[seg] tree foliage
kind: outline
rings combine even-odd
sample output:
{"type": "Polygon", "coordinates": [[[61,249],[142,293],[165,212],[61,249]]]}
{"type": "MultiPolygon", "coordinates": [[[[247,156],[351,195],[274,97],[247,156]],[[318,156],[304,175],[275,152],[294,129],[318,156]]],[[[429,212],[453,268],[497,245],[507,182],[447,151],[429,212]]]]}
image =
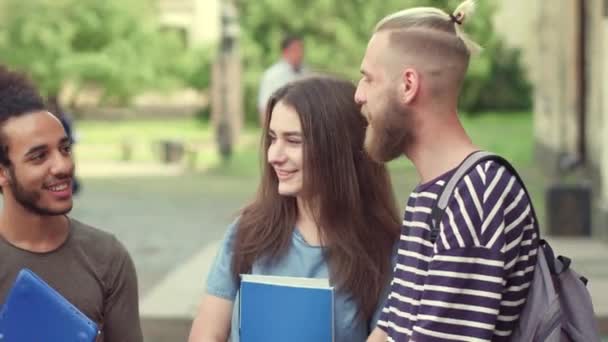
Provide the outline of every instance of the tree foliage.
{"type": "Polygon", "coordinates": [[[190,76],[200,68],[204,55],[198,52],[186,49],[183,39],[174,32],[160,30],[152,2],[148,0],[99,0],[4,0],[2,17],[0,23],[0,60],[4,63],[26,71],[39,85],[46,95],[56,95],[64,84],[69,81],[77,86],[92,84],[103,89],[103,100],[119,104],[127,103],[132,96],[148,89],[161,89],[191,83],[190,76]]]}
{"type": "MultiPolygon", "coordinates": [[[[378,1],[356,0],[343,1],[333,0],[237,0],[242,26],[242,50],[245,66],[246,107],[249,115],[255,116],[255,101],[259,79],[264,69],[276,61],[280,53],[280,41],[285,33],[298,33],[304,37],[306,48],[306,61],[313,69],[338,75],[354,80],[359,79],[359,67],[372,29],[379,20],[389,13],[416,6],[433,6],[449,11],[453,11],[460,1],[432,0],[386,0],[378,1]]],[[[530,108],[530,88],[522,73],[517,53],[505,47],[493,28],[492,15],[495,9],[492,0],[478,1],[478,10],[472,20],[465,24],[465,31],[484,48],[483,53],[472,60],[461,100],[461,109],[471,112],[490,109],[513,109],[530,108]],[[503,92],[511,95],[503,97],[493,95],[503,92]],[[501,73],[501,79],[495,80],[497,73],[501,73]]]]}

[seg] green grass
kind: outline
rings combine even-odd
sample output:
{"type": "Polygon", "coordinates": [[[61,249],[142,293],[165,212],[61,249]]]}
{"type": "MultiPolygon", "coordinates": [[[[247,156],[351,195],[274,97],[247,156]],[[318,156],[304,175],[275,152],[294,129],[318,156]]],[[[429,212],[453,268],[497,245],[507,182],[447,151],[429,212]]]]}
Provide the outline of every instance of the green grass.
{"type": "Polygon", "coordinates": [[[475,143],[486,150],[492,151],[504,156],[517,165],[527,166],[532,162],[534,138],[533,133],[532,114],[528,112],[520,113],[485,113],[477,117],[465,116],[462,117],[463,125],[475,143]]]}
{"type": "MultiPolygon", "coordinates": [[[[109,121],[83,120],[76,123],[77,144],[75,148],[75,152],[79,163],[90,161],[120,161],[124,159],[126,149],[131,150],[129,161],[140,162],[156,162],[160,161],[161,142],[167,140],[179,141],[189,145],[195,145],[198,149],[198,159],[208,163],[217,163],[220,159],[215,148],[215,142],[213,132],[209,124],[201,122],[193,118],[182,118],[166,120],[131,120],[109,121]]],[[[256,130],[246,128],[243,135],[248,138],[253,134],[257,134],[256,130]]]]}
{"type": "MultiPolygon", "coordinates": [[[[259,143],[260,129],[253,127],[245,127],[244,134],[246,144],[238,148],[234,156],[228,165],[221,165],[212,130],[208,124],[191,119],[155,120],[89,121],[78,121],[76,130],[80,138],[75,150],[79,163],[90,161],[121,161],[123,153],[123,146],[126,142],[132,150],[131,161],[142,162],[158,162],[160,158],[160,140],[178,140],[200,146],[198,158],[201,162],[213,166],[209,172],[217,172],[237,177],[247,177],[258,176],[260,167],[259,156],[259,143]]],[[[462,115],[463,124],[475,143],[484,149],[503,155],[514,163],[517,168],[529,168],[532,163],[533,135],[531,113],[486,113],[476,116],[462,115]]],[[[390,170],[395,174],[408,174],[408,179],[415,179],[416,177],[410,162],[403,157],[389,164],[390,170]]]]}
{"type": "Polygon", "coordinates": [[[88,161],[118,161],[123,159],[123,151],[127,148],[131,150],[131,160],[143,162],[159,161],[160,141],[165,140],[177,140],[201,143],[211,142],[211,131],[209,126],[193,119],[175,119],[173,120],[132,120],[110,121],[92,121],[87,120],[77,122],[76,130],[78,142],[75,150],[79,162],[88,161]]]}
{"type": "MultiPolygon", "coordinates": [[[[534,143],[532,119],[532,113],[523,113],[486,113],[476,116],[462,116],[463,125],[475,144],[481,148],[501,155],[511,161],[521,175],[531,195],[540,223],[545,221],[545,178],[534,163],[533,158],[533,149],[534,143]]],[[[396,196],[403,206],[410,192],[418,183],[418,176],[411,162],[405,158],[400,159],[390,162],[388,166],[391,173],[396,196]]]]}
{"type": "Polygon", "coordinates": [[[205,140],[211,138],[211,131],[208,124],[192,118],[179,118],[181,119],[159,120],[131,120],[109,121],[84,120],[77,122],[76,130],[81,137],[83,144],[106,144],[118,143],[126,139],[134,141],[139,141],[143,142],[164,139],[174,139],[179,137],[186,140],[205,140]]]}
{"type": "MultiPolygon", "coordinates": [[[[247,127],[244,134],[246,143],[236,150],[232,159],[227,163],[222,163],[215,146],[213,135],[210,127],[193,119],[170,120],[123,121],[115,122],[83,121],[77,123],[76,130],[82,137],[76,148],[76,153],[79,164],[89,161],[118,161],[121,157],[121,142],[130,138],[134,149],[132,161],[154,162],[159,160],[157,141],[164,139],[180,139],[186,142],[202,142],[207,145],[200,150],[197,165],[204,164],[204,172],[200,177],[219,180],[209,184],[220,184],[229,179],[257,183],[260,171],[259,150],[260,129],[247,127]]],[[[463,124],[475,143],[482,148],[502,155],[511,160],[522,175],[530,191],[541,223],[544,219],[544,201],[545,179],[533,162],[533,130],[531,113],[486,113],[482,115],[462,117],[463,124]]],[[[418,177],[412,164],[406,158],[401,158],[388,164],[391,173],[396,196],[402,206],[409,193],[418,182],[418,177]]]]}
{"type": "MultiPolygon", "coordinates": [[[[475,144],[484,149],[501,155],[508,159],[517,167],[527,167],[532,164],[534,136],[533,138],[532,114],[528,112],[523,112],[519,113],[486,113],[476,116],[470,116],[462,115],[461,119],[466,130],[475,144]]],[[[404,158],[400,159],[390,163],[389,167],[394,171],[407,170],[414,167],[404,158]]]]}
{"type": "MultiPolygon", "coordinates": [[[[209,149],[213,150],[215,143],[212,130],[209,124],[201,122],[193,118],[184,119],[100,121],[86,120],[77,122],[76,131],[79,137],[79,141],[77,146],[79,158],[85,160],[119,160],[121,156],[121,145],[127,141],[133,148],[133,160],[154,160],[153,155],[159,141],[164,140],[175,140],[202,145],[209,145],[209,149]]],[[[532,115],[528,113],[487,113],[477,116],[462,116],[463,124],[475,143],[485,149],[493,151],[505,156],[517,164],[527,164],[531,163],[533,142],[532,125],[532,115]]],[[[246,127],[245,134],[249,137],[248,141],[253,146],[248,151],[257,154],[257,143],[260,132],[258,128],[246,127]]],[[[248,155],[242,155],[248,164],[254,162],[248,155]]],[[[408,163],[401,164],[397,161],[396,165],[405,165],[408,163]]]]}

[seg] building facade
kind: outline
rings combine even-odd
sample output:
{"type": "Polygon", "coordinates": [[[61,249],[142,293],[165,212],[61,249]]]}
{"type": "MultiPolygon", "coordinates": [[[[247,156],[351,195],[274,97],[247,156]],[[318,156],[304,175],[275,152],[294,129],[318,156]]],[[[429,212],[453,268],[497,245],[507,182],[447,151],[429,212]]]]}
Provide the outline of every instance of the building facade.
{"type": "Polygon", "coordinates": [[[608,32],[608,0],[564,0],[542,1],[511,0],[500,2],[495,22],[498,31],[505,36],[507,43],[523,50],[524,62],[534,87],[534,118],[535,156],[538,164],[553,182],[570,182],[589,185],[593,199],[591,209],[591,236],[608,239],[608,130],[608,32]]]}

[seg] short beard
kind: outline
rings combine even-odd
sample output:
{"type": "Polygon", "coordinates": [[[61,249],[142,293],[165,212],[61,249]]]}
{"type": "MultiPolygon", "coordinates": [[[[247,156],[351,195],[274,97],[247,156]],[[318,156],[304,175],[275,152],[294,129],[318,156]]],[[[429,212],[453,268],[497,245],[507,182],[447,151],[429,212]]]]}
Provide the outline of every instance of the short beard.
{"type": "Polygon", "coordinates": [[[376,115],[374,120],[370,122],[366,130],[364,147],[371,159],[379,163],[385,163],[393,160],[399,157],[405,152],[406,148],[412,144],[414,140],[412,129],[413,125],[412,112],[407,108],[400,106],[395,98],[389,98],[383,112],[376,115]]]}
{"type": "Polygon", "coordinates": [[[56,211],[42,207],[37,204],[41,196],[40,191],[28,191],[20,184],[17,178],[13,167],[9,167],[10,182],[9,183],[13,196],[18,203],[27,210],[35,214],[42,216],[53,216],[64,215],[70,212],[72,208],[71,207],[66,210],[56,211]]]}

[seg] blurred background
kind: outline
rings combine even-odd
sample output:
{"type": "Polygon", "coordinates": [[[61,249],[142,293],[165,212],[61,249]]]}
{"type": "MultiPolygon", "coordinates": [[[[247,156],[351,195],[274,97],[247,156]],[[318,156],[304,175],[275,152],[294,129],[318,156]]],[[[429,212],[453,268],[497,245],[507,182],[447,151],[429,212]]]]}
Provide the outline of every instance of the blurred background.
{"type": "MultiPolygon", "coordinates": [[[[422,4],[452,11],[460,1],[432,0],[103,0],[0,0],[0,62],[30,74],[72,130],[76,143],[77,176],[80,182],[73,216],[115,234],[130,250],[138,270],[141,308],[146,341],[184,341],[205,285],[206,274],[227,225],[254,194],[260,170],[259,152],[258,93],[263,72],[281,58],[281,41],[288,33],[302,38],[306,68],[313,72],[334,74],[357,82],[361,59],[374,24],[388,13],[422,4]]],[[[508,157],[522,173],[540,217],[542,230],[559,253],[573,258],[573,267],[590,279],[590,287],[602,331],[608,337],[608,207],[608,77],[608,0],[499,1],[481,0],[475,17],[464,28],[485,50],[472,61],[459,107],[467,130],[479,146],[508,157]]],[[[413,166],[404,159],[390,163],[395,191],[402,208],[417,179],[413,166]]]]}

